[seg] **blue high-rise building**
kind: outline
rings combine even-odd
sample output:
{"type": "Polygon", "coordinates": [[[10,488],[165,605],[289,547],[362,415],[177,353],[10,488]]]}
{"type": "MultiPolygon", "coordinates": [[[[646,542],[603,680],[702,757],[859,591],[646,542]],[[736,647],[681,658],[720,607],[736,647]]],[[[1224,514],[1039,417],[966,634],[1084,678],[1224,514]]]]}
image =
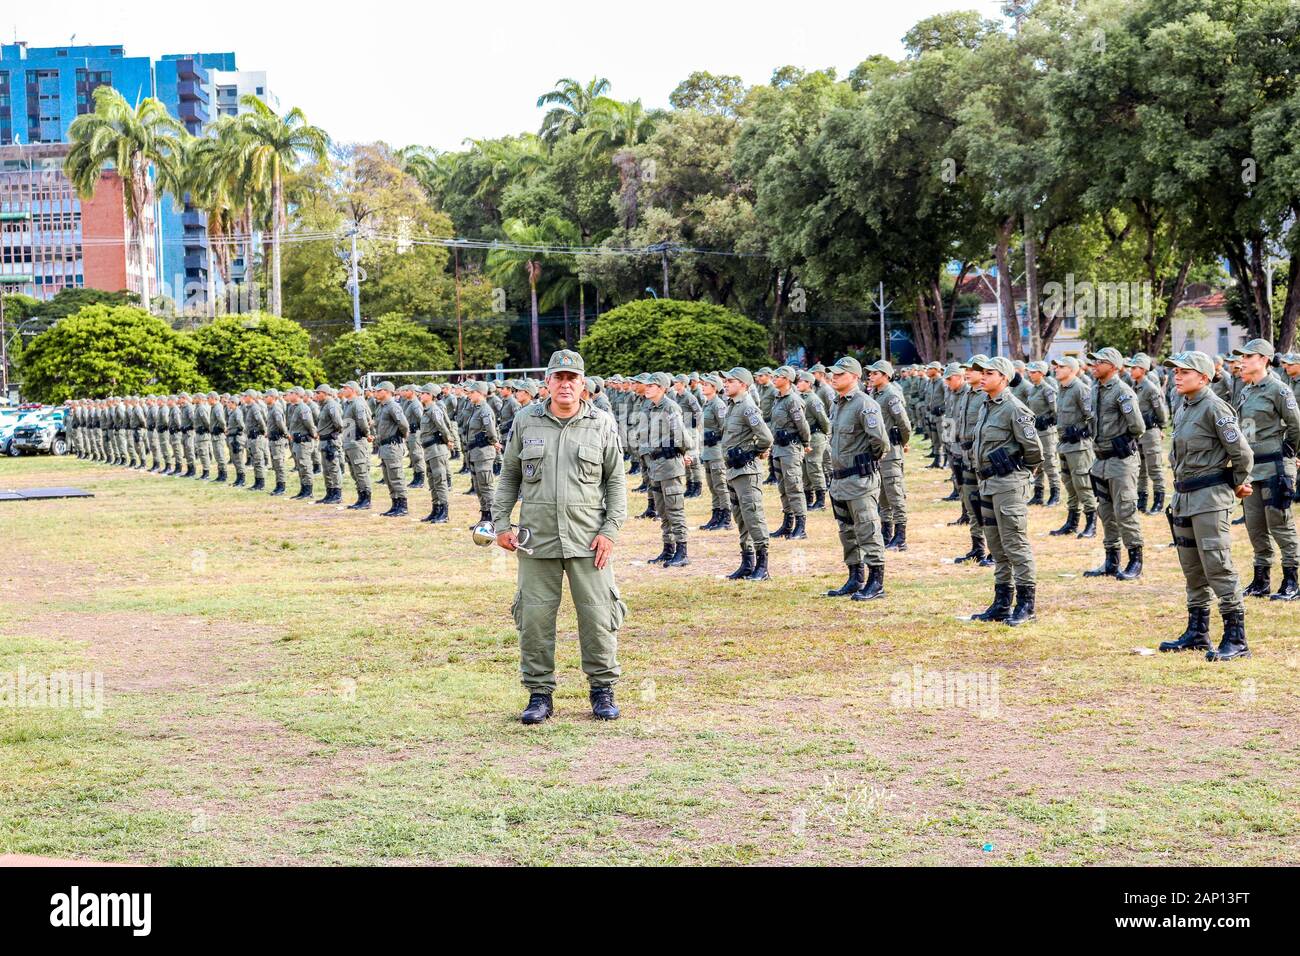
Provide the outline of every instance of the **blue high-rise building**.
{"type": "MultiPolygon", "coordinates": [[[[213,267],[207,232],[206,216],[186,203],[181,208],[169,197],[163,200],[159,214],[160,250],[163,290],[181,308],[208,302],[211,294],[216,292],[217,277],[210,274],[213,267]]],[[[216,116],[216,109],[210,101],[213,71],[232,71],[236,69],[235,53],[167,54],[154,65],[155,94],[173,116],[179,118],[191,135],[199,136],[216,116]]]]}

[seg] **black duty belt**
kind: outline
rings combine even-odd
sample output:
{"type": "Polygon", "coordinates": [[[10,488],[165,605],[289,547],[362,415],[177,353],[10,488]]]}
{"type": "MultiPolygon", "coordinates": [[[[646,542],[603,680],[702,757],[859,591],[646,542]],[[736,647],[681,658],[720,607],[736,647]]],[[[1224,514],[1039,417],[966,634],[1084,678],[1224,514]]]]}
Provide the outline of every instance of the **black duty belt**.
{"type": "Polygon", "coordinates": [[[1221,485],[1233,486],[1231,472],[1226,470],[1182,480],[1175,480],[1174,484],[1176,493],[1187,493],[1221,485]]]}
{"type": "Polygon", "coordinates": [[[249,429],[247,433],[248,437],[254,439],[262,437],[266,433],[259,430],[249,429]]]}
{"type": "Polygon", "coordinates": [[[1283,451],[1280,451],[1265,455],[1256,455],[1253,461],[1257,464],[1266,463],[1276,464],[1281,463],[1289,457],[1285,455],[1283,451]]]}
{"type": "Polygon", "coordinates": [[[304,444],[312,441],[311,436],[306,433],[292,433],[292,439],[294,443],[304,444]]]}
{"type": "Polygon", "coordinates": [[[401,435],[394,435],[380,441],[380,445],[391,445],[402,444],[404,440],[401,435]]]}
{"type": "Polygon", "coordinates": [[[974,444],[973,439],[969,441],[960,441],[959,443],[961,450],[968,451],[972,449],[974,444]]]}
{"type": "Polygon", "coordinates": [[[193,431],[193,426],[184,426],[179,429],[180,433],[184,434],[189,433],[193,431]]]}
{"type": "Polygon", "coordinates": [[[867,453],[856,455],[853,466],[843,469],[832,469],[832,476],[836,479],[843,479],[853,477],[869,477],[878,471],[878,462],[867,453]]]}
{"type": "Polygon", "coordinates": [[[204,435],[209,434],[209,430],[201,428],[195,428],[195,433],[199,435],[204,435]]]}

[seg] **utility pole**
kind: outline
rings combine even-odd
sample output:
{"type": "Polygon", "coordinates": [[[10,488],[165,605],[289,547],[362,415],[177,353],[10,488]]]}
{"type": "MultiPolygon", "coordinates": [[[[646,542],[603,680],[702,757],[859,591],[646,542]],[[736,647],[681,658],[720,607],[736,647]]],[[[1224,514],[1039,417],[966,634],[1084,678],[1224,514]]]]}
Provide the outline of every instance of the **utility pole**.
{"type": "Polygon", "coordinates": [[[662,298],[669,298],[669,254],[674,248],[673,244],[666,242],[651,245],[647,247],[647,251],[656,251],[661,253],[662,261],[662,298]]]}
{"type": "Polygon", "coordinates": [[[0,288],[0,398],[7,400],[8,394],[8,378],[7,331],[5,315],[5,296],[2,288],[0,288]]]}
{"type": "Polygon", "coordinates": [[[457,245],[454,249],[455,277],[455,302],[458,333],[458,366],[463,372],[464,368],[463,341],[463,330],[461,308],[460,279],[459,248],[457,245]]]}
{"type": "Polygon", "coordinates": [[[361,279],[358,264],[359,257],[357,243],[358,227],[354,224],[349,231],[351,242],[350,277],[348,285],[351,292],[352,298],[354,331],[359,333],[361,329],[361,318],[359,298],[359,286],[361,279]]]}
{"type": "Polygon", "coordinates": [[[893,300],[885,301],[883,287],[883,280],[878,285],[878,298],[872,302],[878,308],[880,316],[880,351],[882,360],[888,360],[887,328],[886,323],[886,310],[893,300]]]}

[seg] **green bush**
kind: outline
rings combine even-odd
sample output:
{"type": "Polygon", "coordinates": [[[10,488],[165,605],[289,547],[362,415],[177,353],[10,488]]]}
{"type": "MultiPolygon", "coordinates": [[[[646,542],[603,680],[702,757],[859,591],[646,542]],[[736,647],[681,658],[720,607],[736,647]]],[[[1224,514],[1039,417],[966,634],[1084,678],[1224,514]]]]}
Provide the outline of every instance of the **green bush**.
{"type": "Polygon", "coordinates": [[[332,383],[338,383],[354,378],[358,372],[450,369],[455,363],[443,341],[418,323],[397,314],[390,313],[380,317],[372,327],[339,335],[322,353],[323,363],[332,383]]]}
{"type": "Polygon", "coordinates": [[[588,369],[603,375],[636,373],[644,371],[679,371],[725,369],[740,365],[752,368],[771,363],[767,351],[768,335],[763,326],[722,306],[706,303],[664,299],[633,301],[603,314],[588,331],[579,346],[588,369]]]}
{"type": "Polygon", "coordinates": [[[286,388],[294,386],[312,387],[324,380],[324,367],[309,352],[310,341],[308,332],[297,322],[262,313],[223,316],[189,334],[195,346],[198,369],[217,391],[232,392],[247,389],[286,388]]]}
{"type": "Polygon", "coordinates": [[[97,304],[83,308],[32,339],[23,351],[20,369],[24,396],[30,400],[57,403],[73,397],[99,397],[132,394],[157,394],[210,387],[196,365],[196,349],[190,337],[172,329],[167,323],[134,306],[97,304]]]}

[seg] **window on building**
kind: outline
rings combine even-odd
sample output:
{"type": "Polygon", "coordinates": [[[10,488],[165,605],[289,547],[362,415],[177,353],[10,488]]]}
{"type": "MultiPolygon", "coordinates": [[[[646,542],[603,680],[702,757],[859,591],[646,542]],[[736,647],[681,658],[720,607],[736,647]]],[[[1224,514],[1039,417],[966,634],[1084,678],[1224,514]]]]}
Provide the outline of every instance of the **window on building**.
{"type": "Polygon", "coordinates": [[[1229,346],[1229,331],[1228,327],[1224,326],[1218,329],[1217,342],[1217,351],[1222,354],[1226,354],[1230,351],[1229,346]]]}
{"type": "Polygon", "coordinates": [[[260,96],[264,95],[264,87],[258,86],[256,89],[256,95],[260,96]]]}
{"type": "Polygon", "coordinates": [[[1077,315],[1072,314],[1068,314],[1063,318],[1062,327],[1066,330],[1073,331],[1077,331],[1078,325],[1077,315]]]}

